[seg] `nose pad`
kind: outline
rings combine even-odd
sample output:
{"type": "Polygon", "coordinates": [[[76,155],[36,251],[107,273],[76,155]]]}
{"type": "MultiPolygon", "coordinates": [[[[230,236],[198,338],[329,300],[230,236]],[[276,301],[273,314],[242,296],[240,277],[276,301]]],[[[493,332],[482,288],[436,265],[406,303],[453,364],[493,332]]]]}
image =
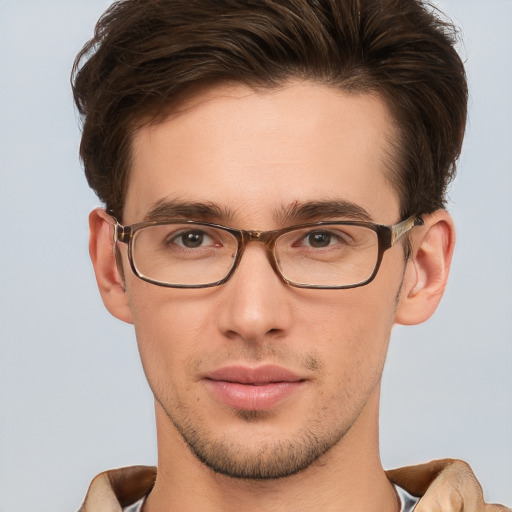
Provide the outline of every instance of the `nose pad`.
{"type": "Polygon", "coordinates": [[[223,295],[224,299],[219,318],[219,327],[224,334],[229,337],[239,337],[247,341],[258,341],[271,334],[275,335],[288,329],[290,316],[287,296],[289,292],[288,287],[276,272],[272,261],[266,248],[259,243],[250,243],[245,249],[242,257],[236,270],[228,282],[223,285],[223,295]]]}

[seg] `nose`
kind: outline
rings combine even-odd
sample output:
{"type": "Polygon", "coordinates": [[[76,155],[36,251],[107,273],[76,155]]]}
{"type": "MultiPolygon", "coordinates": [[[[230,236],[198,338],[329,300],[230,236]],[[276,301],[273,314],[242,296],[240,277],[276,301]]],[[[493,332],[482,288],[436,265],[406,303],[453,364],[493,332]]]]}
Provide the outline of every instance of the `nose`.
{"type": "Polygon", "coordinates": [[[232,339],[238,338],[247,342],[258,342],[262,340],[282,336],[289,328],[291,324],[290,297],[290,287],[283,282],[273,269],[269,261],[264,247],[258,243],[251,243],[247,245],[239,265],[229,281],[222,286],[223,300],[219,317],[219,327],[225,336],[232,339]]]}

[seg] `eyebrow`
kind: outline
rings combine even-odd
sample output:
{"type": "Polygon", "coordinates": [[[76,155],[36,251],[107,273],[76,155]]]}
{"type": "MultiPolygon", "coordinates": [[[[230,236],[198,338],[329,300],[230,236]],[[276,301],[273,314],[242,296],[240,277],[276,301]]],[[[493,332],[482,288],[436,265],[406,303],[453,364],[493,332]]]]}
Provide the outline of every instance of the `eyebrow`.
{"type": "MultiPolygon", "coordinates": [[[[307,201],[296,201],[290,204],[274,209],[273,216],[276,222],[282,225],[287,225],[300,222],[341,219],[345,220],[372,221],[370,214],[362,207],[352,202],[341,199],[333,200],[307,201]]],[[[232,220],[235,216],[236,211],[211,202],[200,202],[184,201],[176,199],[164,199],[156,202],[145,216],[143,221],[163,221],[173,219],[182,219],[199,220],[209,222],[224,222],[232,220]]]]}
{"type": "Polygon", "coordinates": [[[231,219],[234,213],[212,202],[197,202],[174,200],[160,200],[154,204],[144,218],[144,221],[162,221],[172,219],[184,219],[210,221],[225,219],[231,219]]]}
{"type": "Polygon", "coordinates": [[[362,207],[352,202],[341,199],[330,200],[295,202],[288,206],[281,208],[274,212],[274,216],[280,223],[285,224],[292,222],[304,221],[331,220],[337,219],[363,221],[370,222],[373,220],[370,214],[362,207]]]}

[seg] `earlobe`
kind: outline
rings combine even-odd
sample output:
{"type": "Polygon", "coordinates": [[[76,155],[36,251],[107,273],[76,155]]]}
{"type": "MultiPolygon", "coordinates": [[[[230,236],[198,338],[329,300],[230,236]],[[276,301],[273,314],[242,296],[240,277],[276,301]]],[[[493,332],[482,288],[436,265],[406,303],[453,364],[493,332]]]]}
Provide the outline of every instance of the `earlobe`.
{"type": "Polygon", "coordinates": [[[402,289],[395,316],[395,323],[405,325],[412,325],[424,322],[432,316],[440,302],[446,286],[455,243],[455,228],[451,217],[445,210],[439,210],[431,214],[422,216],[426,224],[418,228],[411,236],[412,249],[406,268],[402,289]]]}
{"type": "Polygon", "coordinates": [[[89,216],[89,251],[101,297],[108,311],[117,318],[128,323],[132,323],[131,312],[127,296],[124,289],[124,284],[116,263],[116,259],[114,254],[113,233],[113,226],[110,218],[103,209],[98,208],[92,211],[89,216]]]}

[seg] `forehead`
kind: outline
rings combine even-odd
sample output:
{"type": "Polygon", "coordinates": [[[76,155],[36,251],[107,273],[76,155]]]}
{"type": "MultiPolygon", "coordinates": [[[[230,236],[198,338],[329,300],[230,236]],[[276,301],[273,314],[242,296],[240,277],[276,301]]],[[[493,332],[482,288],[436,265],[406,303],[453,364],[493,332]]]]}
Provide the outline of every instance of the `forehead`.
{"type": "Polygon", "coordinates": [[[269,214],[298,203],[341,200],[360,206],[379,222],[395,222],[398,209],[398,198],[387,177],[391,160],[391,140],[395,133],[391,117],[383,101],[376,95],[351,94],[310,82],[296,82],[274,89],[260,91],[237,85],[215,87],[194,95],[185,102],[162,122],[145,125],[136,132],[132,146],[132,165],[129,178],[124,219],[126,223],[140,221],[156,205],[169,200],[190,203],[213,203],[237,222],[252,221],[269,225],[269,214]]]}

